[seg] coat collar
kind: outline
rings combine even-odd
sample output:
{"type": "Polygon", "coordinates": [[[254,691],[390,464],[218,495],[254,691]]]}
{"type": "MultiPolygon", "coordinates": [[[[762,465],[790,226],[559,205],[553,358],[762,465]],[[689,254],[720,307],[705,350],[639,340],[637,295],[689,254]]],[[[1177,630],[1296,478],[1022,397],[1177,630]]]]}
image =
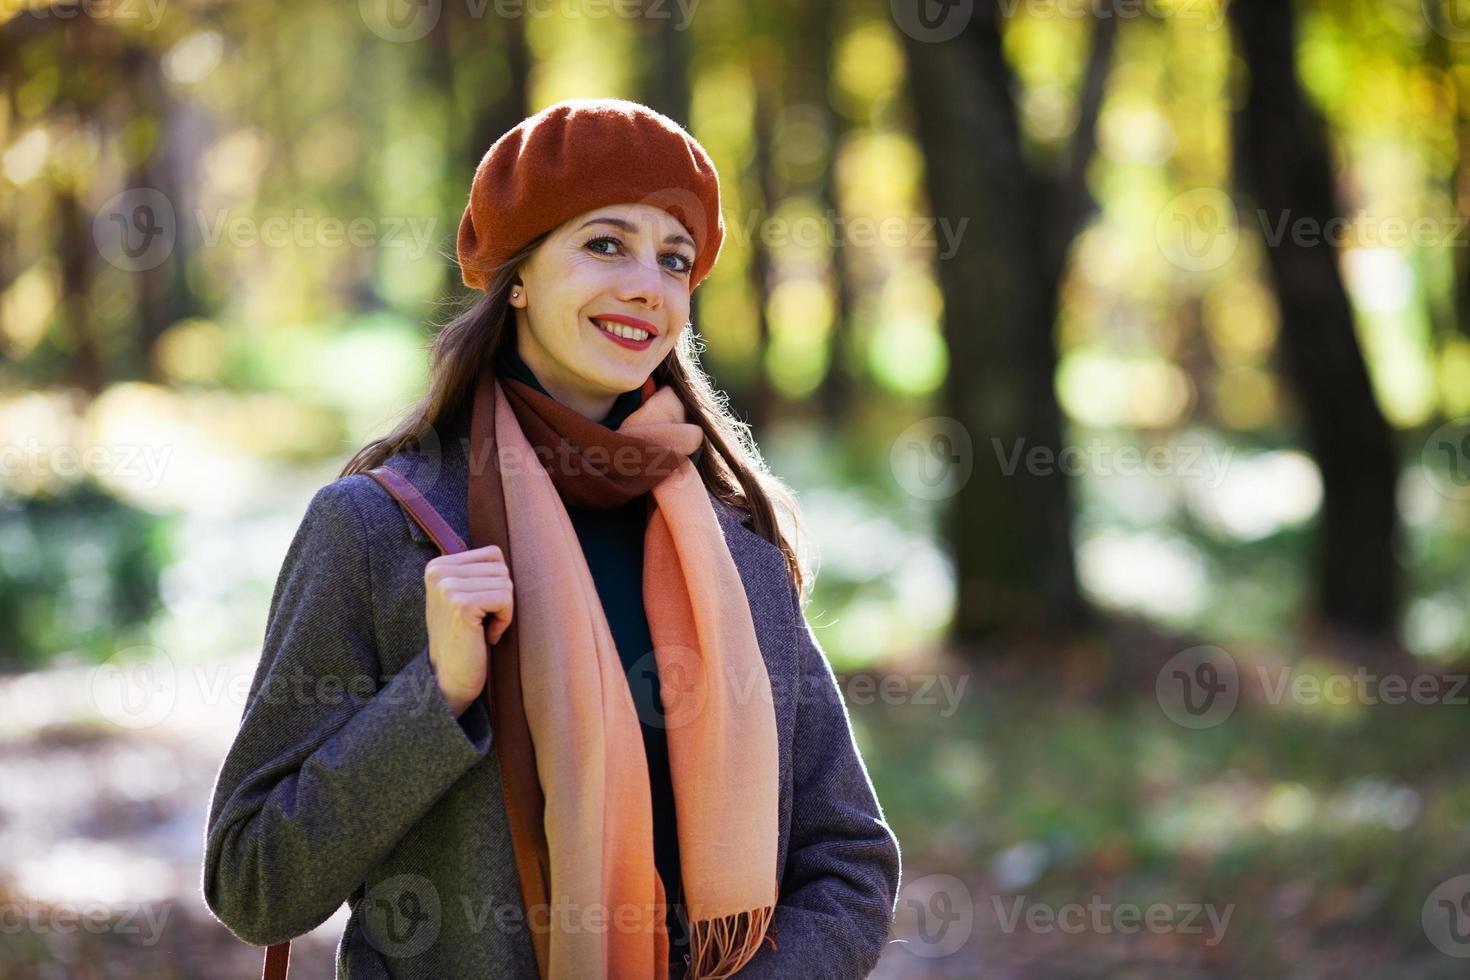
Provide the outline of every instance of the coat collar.
{"type": "MultiPolygon", "coordinates": [[[[466,542],[470,541],[467,499],[469,468],[469,431],[467,419],[438,430],[430,430],[415,448],[401,450],[385,460],[385,464],[396,470],[411,482],[458,535],[466,542]]],[[[756,534],[750,526],[751,516],[746,512],[721,500],[710,492],[709,499],[727,539],[742,533],[756,534]]],[[[405,516],[412,539],[429,544],[433,542],[419,525],[405,516]]]]}

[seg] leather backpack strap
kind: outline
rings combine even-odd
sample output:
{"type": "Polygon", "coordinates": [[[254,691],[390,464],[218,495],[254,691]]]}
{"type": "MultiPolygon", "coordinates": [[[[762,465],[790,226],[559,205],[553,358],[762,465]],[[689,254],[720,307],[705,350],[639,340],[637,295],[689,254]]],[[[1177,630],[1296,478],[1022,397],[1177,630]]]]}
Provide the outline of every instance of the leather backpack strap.
{"type": "Polygon", "coordinates": [[[290,940],[267,947],[265,955],[263,974],[263,980],[286,980],[290,953],[290,940]]]}
{"type": "Polygon", "coordinates": [[[437,512],[417,488],[407,479],[391,467],[382,465],[365,472],[375,479],[399,502],[412,518],[436,544],[444,554],[455,554],[469,549],[464,541],[437,512]]]}
{"type": "MultiPolygon", "coordinates": [[[[523,909],[549,908],[549,850],[541,818],[545,808],[535,762],[534,750],[514,668],[508,660],[492,657],[487,676],[485,697],[496,726],[495,749],[499,763],[501,785],[521,890],[523,909]]],[[[386,464],[366,471],[391,494],[446,555],[468,550],[468,546],[410,481],[386,464]]],[[[549,933],[531,927],[539,974],[549,960],[549,933]]]]}

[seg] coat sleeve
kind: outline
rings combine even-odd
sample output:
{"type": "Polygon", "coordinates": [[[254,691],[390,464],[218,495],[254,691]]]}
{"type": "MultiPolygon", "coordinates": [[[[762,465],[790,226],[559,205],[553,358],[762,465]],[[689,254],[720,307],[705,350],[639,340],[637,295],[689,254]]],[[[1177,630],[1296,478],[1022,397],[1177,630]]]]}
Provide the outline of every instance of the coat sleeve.
{"type": "Polygon", "coordinates": [[[236,735],[217,776],[207,820],[202,885],[207,908],[238,938],[255,945],[271,945],[309,932],[330,917],[401,838],[452,784],[487,753],[493,738],[487,709],[480,698],[457,719],[438,689],[426,645],[391,678],[382,677],[374,629],[374,607],[366,525],[350,493],[349,478],[322,487],[313,497],[285,557],[270,605],[263,650],[236,735]]]}
{"type": "Polygon", "coordinates": [[[850,980],[869,976],[877,964],[895,914],[901,867],[900,847],[885,818],[853,736],[849,717],[829,661],[799,605],[794,587],[790,589],[801,667],[793,742],[793,779],[790,842],[772,934],[778,949],[763,941],[759,952],[736,975],[741,978],[788,978],[850,980]]]}

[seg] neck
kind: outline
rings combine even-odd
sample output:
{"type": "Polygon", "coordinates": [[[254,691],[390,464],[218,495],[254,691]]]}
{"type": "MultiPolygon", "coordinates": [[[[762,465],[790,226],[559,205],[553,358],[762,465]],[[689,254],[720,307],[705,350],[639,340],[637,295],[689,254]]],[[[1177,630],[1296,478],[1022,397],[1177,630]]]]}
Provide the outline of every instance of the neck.
{"type": "Polygon", "coordinates": [[[529,331],[522,331],[517,338],[518,356],[534,375],[536,380],[548,395],[577,413],[593,421],[601,422],[608,417],[618,396],[589,393],[563,379],[548,356],[527,335],[529,331]]]}

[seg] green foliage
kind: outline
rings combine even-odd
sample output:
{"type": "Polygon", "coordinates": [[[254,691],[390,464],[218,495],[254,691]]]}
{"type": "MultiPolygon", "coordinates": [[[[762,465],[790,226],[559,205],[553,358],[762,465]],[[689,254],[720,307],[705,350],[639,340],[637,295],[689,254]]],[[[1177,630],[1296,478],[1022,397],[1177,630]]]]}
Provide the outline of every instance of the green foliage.
{"type": "MultiPolygon", "coordinates": [[[[1110,902],[1234,903],[1234,915],[1221,950],[1229,976],[1291,976],[1282,949],[1323,949],[1349,937],[1374,944],[1402,964],[1426,951],[1418,912],[1428,890],[1470,859],[1463,827],[1470,811],[1470,779],[1449,747],[1470,739],[1470,715],[1456,705],[1377,705],[1343,725],[1268,704],[1242,705],[1223,725],[1198,731],[1178,727],[1142,692],[1111,707],[1086,703],[1038,680],[989,684],[975,675],[958,711],[946,719],[936,707],[914,703],[853,706],[864,756],[889,821],[902,844],[906,870],[977,869],[972,889],[987,918],[991,893],[1060,905],[1100,895],[1110,902]]],[[[1075,940],[1106,948],[1108,936],[1075,940]]],[[[1105,970],[1055,975],[1114,976],[1105,970]]]]}
{"type": "Polygon", "coordinates": [[[122,503],[89,481],[67,491],[63,496],[26,498],[0,506],[0,670],[36,668],[62,652],[98,662],[135,643],[160,605],[160,571],[169,560],[168,519],[122,503]]]}

